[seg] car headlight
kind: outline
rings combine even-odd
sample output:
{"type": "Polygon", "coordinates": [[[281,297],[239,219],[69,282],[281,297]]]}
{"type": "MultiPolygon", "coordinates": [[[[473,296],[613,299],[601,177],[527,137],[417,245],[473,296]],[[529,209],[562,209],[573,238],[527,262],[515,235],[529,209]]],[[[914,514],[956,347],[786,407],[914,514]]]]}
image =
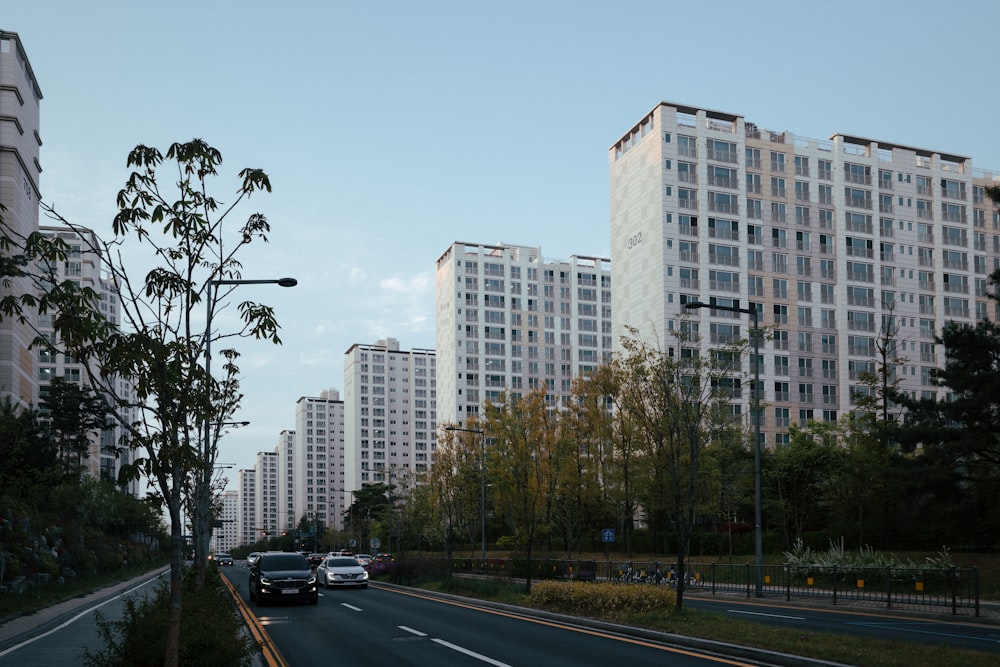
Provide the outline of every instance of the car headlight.
{"type": "Polygon", "coordinates": [[[270,585],[272,582],[270,577],[264,575],[260,575],[260,583],[264,585],[270,585]]]}
{"type": "Polygon", "coordinates": [[[315,575],[311,575],[307,583],[309,585],[314,585],[317,581],[317,579],[315,575]]]}
{"type": "Polygon", "coordinates": [[[360,578],[363,580],[367,580],[369,577],[369,575],[367,571],[363,572],[360,578]]]}

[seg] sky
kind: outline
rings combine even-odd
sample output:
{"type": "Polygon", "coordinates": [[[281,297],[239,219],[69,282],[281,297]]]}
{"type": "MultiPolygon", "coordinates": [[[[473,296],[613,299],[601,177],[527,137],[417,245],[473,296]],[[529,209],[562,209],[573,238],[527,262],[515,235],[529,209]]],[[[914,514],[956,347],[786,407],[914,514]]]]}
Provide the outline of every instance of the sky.
{"type": "Polygon", "coordinates": [[[282,346],[251,340],[238,343],[244,400],[236,419],[251,422],[220,440],[219,462],[252,469],[258,451],[274,451],[281,430],[294,429],[295,402],[331,388],[343,392],[343,355],[352,345],[396,337],[402,349],[435,348],[434,269],[436,260],[454,242],[538,246],[546,258],[567,259],[572,255],[609,257],[608,148],[662,100],[742,115],[762,128],[818,139],[841,133],[972,157],[975,167],[1000,172],[999,88],[993,83],[1000,4],[994,0],[736,1],[459,0],[273,1],[8,0],[0,12],[0,29],[18,33],[41,89],[41,197],[66,217],[109,239],[116,195],[127,177],[126,155],[138,143],[159,147],[199,137],[220,150],[224,160],[213,194],[222,199],[235,191],[235,175],[244,167],[263,168],[274,190],[242,207],[237,222],[261,211],[273,226],[268,244],[243,255],[245,279],[297,278],[297,287],[241,286],[237,296],[273,305],[281,326],[282,346]]]}

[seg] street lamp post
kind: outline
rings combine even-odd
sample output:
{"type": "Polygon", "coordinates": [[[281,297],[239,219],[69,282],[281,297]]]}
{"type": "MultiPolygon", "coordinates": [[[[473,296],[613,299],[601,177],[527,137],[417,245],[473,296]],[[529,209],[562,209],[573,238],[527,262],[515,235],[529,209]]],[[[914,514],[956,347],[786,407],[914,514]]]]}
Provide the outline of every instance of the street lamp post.
{"type": "Polygon", "coordinates": [[[481,518],[481,560],[486,561],[486,521],[485,498],[485,433],[483,430],[449,426],[445,430],[471,433],[479,435],[481,447],[480,466],[481,490],[480,504],[481,518]]]}
{"type": "Polygon", "coordinates": [[[741,308],[737,306],[726,306],[697,302],[686,303],[684,308],[693,309],[708,308],[710,309],[751,315],[753,329],[751,333],[753,349],[753,364],[754,386],[752,392],[752,403],[754,430],[754,501],[755,523],[755,597],[763,597],[762,554],[762,525],[761,458],[760,403],[759,344],[759,316],[757,308],[741,308]]]}
{"type": "MultiPolygon", "coordinates": [[[[214,464],[212,430],[212,423],[207,412],[203,424],[204,432],[202,458],[203,469],[198,477],[195,490],[196,506],[194,527],[196,569],[207,561],[208,551],[208,543],[211,538],[212,528],[210,520],[211,496],[211,480],[214,464]]],[[[206,308],[206,326],[204,338],[205,356],[205,370],[206,380],[211,383],[211,327],[219,286],[232,286],[254,284],[276,284],[283,287],[292,287],[298,284],[296,279],[288,277],[276,279],[216,279],[207,281],[206,308]]],[[[216,425],[226,424],[222,422],[216,425]]]]}

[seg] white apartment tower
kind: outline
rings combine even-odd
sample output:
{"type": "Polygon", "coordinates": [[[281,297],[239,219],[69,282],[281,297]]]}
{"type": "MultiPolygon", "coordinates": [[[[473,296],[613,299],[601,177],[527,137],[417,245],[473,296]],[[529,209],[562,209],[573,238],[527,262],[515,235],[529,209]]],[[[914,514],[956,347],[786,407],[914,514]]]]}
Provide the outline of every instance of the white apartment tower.
{"type": "MultiPolygon", "coordinates": [[[[973,168],[969,157],[841,134],[820,140],[761,129],[740,115],[663,102],[655,107],[609,149],[614,332],[616,340],[630,324],[648,341],[664,341],[684,323],[700,334],[704,355],[715,343],[748,337],[750,315],[719,310],[683,308],[690,301],[757,310],[760,325],[770,331],[760,350],[763,402],[762,429],[769,444],[788,442],[788,425],[814,419],[833,420],[851,408],[860,372],[876,369],[876,344],[889,332],[904,363],[895,369],[904,389],[916,396],[936,396],[929,372],[943,363],[943,352],[933,340],[946,321],[969,323],[999,315],[987,299],[987,277],[1000,259],[1000,214],[985,196],[984,186],[1000,182],[1000,175],[973,168]]],[[[748,384],[734,401],[735,411],[751,400],[748,384]]],[[[752,359],[744,358],[744,373],[751,378],[752,359]]]]}
{"type": "Polygon", "coordinates": [[[398,483],[393,479],[402,476],[410,478],[427,470],[432,460],[436,441],[436,382],[435,351],[425,349],[401,350],[397,339],[389,338],[371,345],[355,344],[345,353],[344,369],[346,446],[344,500],[350,505],[351,492],[368,483],[398,483]]]}
{"type": "Polygon", "coordinates": [[[278,455],[276,451],[269,452],[257,452],[255,472],[256,503],[253,511],[258,520],[257,527],[271,536],[277,534],[280,525],[284,523],[284,519],[279,517],[278,509],[279,503],[278,455]]]}
{"type": "MultiPolygon", "coordinates": [[[[93,249],[98,247],[96,236],[89,230],[76,231],[66,227],[42,226],[38,230],[47,237],[60,239],[68,246],[67,260],[49,268],[56,281],[70,280],[83,287],[92,289],[98,296],[98,301],[92,305],[116,327],[120,325],[120,299],[117,284],[105,270],[102,256],[93,249]]],[[[93,434],[90,454],[84,462],[85,471],[93,477],[115,480],[122,465],[130,462],[133,453],[128,449],[118,449],[123,430],[115,419],[108,419],[109,428],[93,434]]],[[[52,379],[57,377],[80,386],[91,386],[85,365],[76,359],[38,347],[32,350],[37,362],[37,377],[40,404],[44,401],[52,379]]],[[[108,394],[116,398],[124,398],[134,404],[134,390],[131,384],[119,378],[106,380],[111,386],[91,387],[95,392],[108,394]]],[[[53,314],[45,314],[38,317],[39,333],[51,338],[53,314]]],[[[125,408],[127,422],[135,421],[137,411],[133,408],[125,408]]],[[[138,483],[132,487],[132,493],[137,493],[138,483]]]]}
{"type": "Polygon", "coordinates": [[[240,544],[253,544],[261,538],[260,521],[256,514],[257,499],[256,486],[256,471],[252,469],[241,469],[238,473],[237,491],[239,496],[238,529],[238,539],[240,544]]]}
{"type": "Polygon", "coordinates": [[[278,477],[279,481],[278,488],[279,495],[278,514],[282,527],[286,530],[295,530],[298,524],[298,515],[295,510],[294,495],[295,484],[294,477],[295,473],[294,458],[295,443],[294,438],[295,430],[283,430],[279,435],[279,443],[277,448],[278,464],[278,477]]]}
{"type": "Polygon", "coordinates": [[[576,255],[567,260],[544,259],[539,247],[455,243],[438,258],[436,265],[436,335],[439,388],[437,397],[438,423],[461,423],[478,414],[486,401],[497,399],[503,390],[518,396],[546,386],[546,401],[555,409],[570,395],[572,379],[587,375],[608,359],[612,351],[611,274],[610,259],[576,255]]]}
{"type": "Polygon", "coordinates": [[[322,391],[319,397],[301,397],[296,404],[296,427],[294,433],[294,472],[293,504],[296,526],[301,518],[340,530],[343,526],[344,452],[344,403],[335,389],[322,391]]]}
{"type": "Polygon", "coordinates": [[[222,525],[213,529],[211,548],[213,553],[218,552],[229,552],[240,544],[238,523],[239,515],[239,495],[237,491],[230,490],[220,494],[219,499],[221,506],[221,512],[219,518],[222,525]]]}
{"type": "MultiPolygon", "coordinates": [[[[18,34],[0,30],[0,202],[6,209],[0,214],[8,227],[17,235],[26,236],[38,229],[41,167],[39,160],[41,141],[39,130],[39,108],[42,95],[18,34]]],[[[37,403],[36,363],[34,354],[28,347],[34,337],[30,322],[21,325],[14,317],[0,320],[0,396],[9,396],[14,404],[24,407],[37,403]]],[[[27,294],[33,287],[27,279],[12,279],[9,287],[0,285],[1,293],[27,294]]]]}

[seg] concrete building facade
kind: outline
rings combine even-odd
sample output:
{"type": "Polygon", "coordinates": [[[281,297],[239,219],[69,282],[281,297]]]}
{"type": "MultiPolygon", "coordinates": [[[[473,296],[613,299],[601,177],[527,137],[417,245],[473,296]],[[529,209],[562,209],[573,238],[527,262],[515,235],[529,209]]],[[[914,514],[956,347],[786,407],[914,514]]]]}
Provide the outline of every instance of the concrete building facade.
{"type": "Polygon", "coordinates": [[[570,393],[573,379],[590,373],[609,358],[613,348],[612,334],[611,269],[609,259],[576,255],[567,260],[545,259],[539,247],[472,244],[455,242],[436,260],[437,423],[461,423],[479,414],[485,401],[496,400],[504,390],[519,396],[545,387],[547,404],[556,409],[570,393]]]}
{"type": "Polygon", "coordinates": [[[239,497],[238,524],[238,539],[240,544],[252,544],[261,538],[260,522],[256,513],[257,502],[256,483],[257,474],[255,469],[242,469],[238,471],[237,484],[237,492],[239,497]]]}
{"type": "Polygon", "coordinates": [[[325,390],[317,397],[301,397],[296,403],[293,459],[294,463],[293,505],[296,526],[304,516],[310,523],[339,529],[343,527],[344,451],[344,403],[336,389],[325,390]]]}
{"type": "Polygon", "coordinates": [[[344,369],[345,415],[344,489],[343,502],[350,506],[352,492],[367,483],[400,483],[399,476],[411,477],[427,471],[432,460],[436,441],[436,351],[423,349],[401,350],[398,339],[388,338],[372,345],[354,344],[345,354],[344,369]]]}
{"type": "MultiPolygon", "coordinates": [[[[39,228],[40,178],[42,170],[39,160],[41,138],[39,133],[41,92],[18,34],[0,30],[0,203],[7,209],[0,214],[8,228],[16,235],[25,237],[39,228]]],[[[14,404],[24,406],[37,403],[38,386],[35,355],[28,347],[34,337],[32,316],[28,323],[22,324],[12,317],[0,321],[0,395],[10,396],[14,404]]],[[[12,279],[9,287],[0,286],[0,294],[22,294],[31,292],[33,286],[25,279],[12,279]]]]}
{"type": "MultiPolygon", "coordinates": [[[[936,396],[929,374],[943,363],[943,352],[933,339],[947,321],[969,322],[998,316],[997,306],[987,300],[987,275],[1000,264],[1000,213],[985,196],[984,186],[1000,182],[999,175],[975,168],[969,157],[841,134],[822,140],[762,129],[740,115],[665,102],[657,105],[609,149],[614,337],[624,334],[626,325],[637,327],[643,339],[665,343],[683,325],[700,336],[703,354],[723,342],[748,337],[749,315],[712,309],[684,309],[691,301],[756,310],[768,337],[761,345],[762,427],[768,444],[787,444],[789,425],[814,419],[833,420],[851,409],[860,374],[875,369],[877,346],[887,340],[904,362],[895,369],[903,389],[916,396],[936,396]]],[[[734,401],[735,409],[751,400],[748,382],[734,401]]],[[[751,355],[745,355],[744,374],[751,378],[751,355]]]]}

